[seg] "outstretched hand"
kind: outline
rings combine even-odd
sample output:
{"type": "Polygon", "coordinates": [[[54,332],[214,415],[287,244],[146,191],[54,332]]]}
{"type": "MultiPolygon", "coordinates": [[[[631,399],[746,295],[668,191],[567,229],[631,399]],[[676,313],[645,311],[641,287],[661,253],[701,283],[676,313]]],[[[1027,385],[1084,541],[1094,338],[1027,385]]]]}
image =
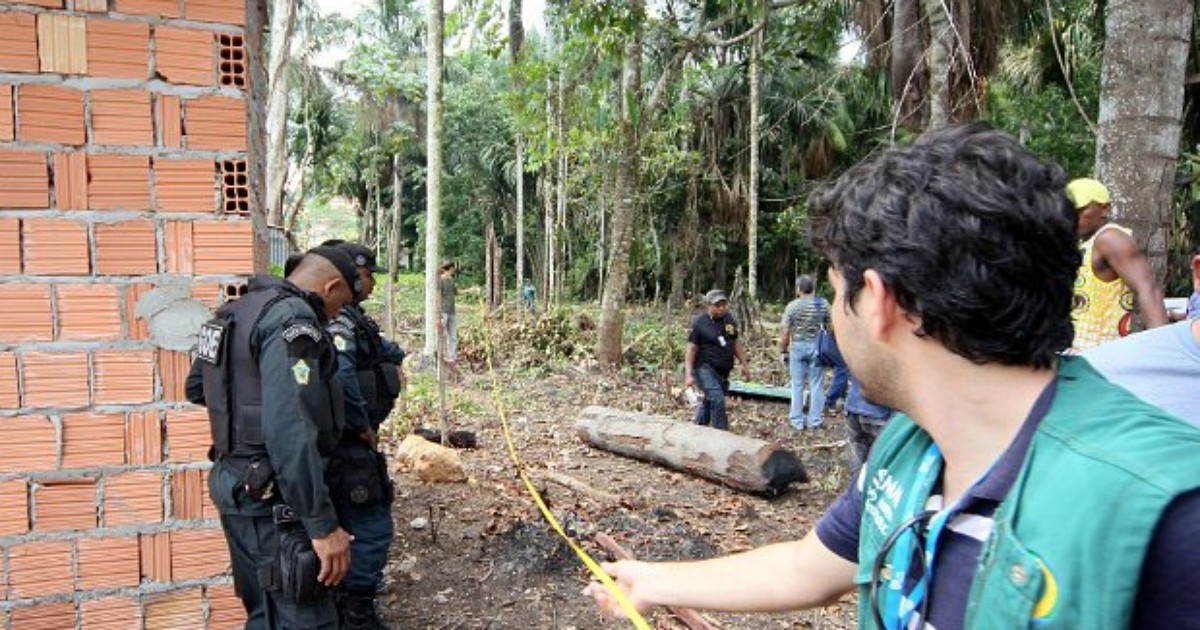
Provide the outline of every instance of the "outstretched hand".
{"type": "MultiPolygon", "coordinates": [[[[626,597],[639,613],[643,614],[653,607],[654,603],[645,598],[646,584],[650,581],[649,574],[652,569],[650,564],[637,561],[626,560],[613,563],[602,563],[601,568],[611,576],[626,597]]],[[[615,618],[627,618],[617,599],[605,585],[598,581],[593,581],[584,589],[583,594],[591,597],[604,615],[615,618]]]]}

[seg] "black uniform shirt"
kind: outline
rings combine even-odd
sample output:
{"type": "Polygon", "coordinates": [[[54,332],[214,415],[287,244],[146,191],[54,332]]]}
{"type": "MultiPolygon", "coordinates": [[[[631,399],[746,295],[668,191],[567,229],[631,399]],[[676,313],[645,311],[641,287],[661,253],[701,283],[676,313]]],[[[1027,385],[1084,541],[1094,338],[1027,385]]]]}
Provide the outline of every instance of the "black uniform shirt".
{"type": "Polygon", "coordinates": [[[732,314],[727,313],[719,318],[714,318],[706,311],[693,319],[687,342],[696,344],[698,348],[695,360],[695,366],[707,365],[723,376],[728,376],[734,365],[736,344],[739,334],[737,321],[732,314]]]}

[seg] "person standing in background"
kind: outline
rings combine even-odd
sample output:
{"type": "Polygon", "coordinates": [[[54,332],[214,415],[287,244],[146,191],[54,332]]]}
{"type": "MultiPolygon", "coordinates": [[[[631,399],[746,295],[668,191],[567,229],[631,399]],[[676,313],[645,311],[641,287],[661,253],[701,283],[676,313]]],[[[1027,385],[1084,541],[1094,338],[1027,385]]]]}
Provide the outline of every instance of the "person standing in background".
{"type": "Polygon", "coordinates": [[[439,343],[443,355],[442,359],[452,375],[457,375],[457,334],[458,330],[456,314],[456,303],[457,291],[455,277],[457,268],[455,261],[446,258],[441,265],[441,273],[438,286],[440,311],[439,328],[442,338],[439,343]]]}
{"type": "Polygon", "coordinates": [[[1110,221],[1111,198],[1108,189],[1096,179],[1080,178],[1069,182],[1066,191],[1077,212],[1077,233],[1081,241],[1082,262],[1075,283],[1072,313],[1076,334],[1073,349],[1078,352],[1130,333],[1135,304],[1147,329],[1168,323],[1161,289],[1157,286],[1148,262],[1128,229],[1110,221]]]}
{"type": "Polygon", "coordinates": [[[693,319],[689,332],[685,360],[685,386],[690,388],[697,384],[705,395],[695,414],[695,424],[726,430],[729,426],[725,400],[729,385],[729,375],[734,365],[735,358],[741,362],[743,378],[748,380],[750,376],[749,363],[736,319],[728,311],[728,299],[723,291],[715,289],[706,293],[707,310],[693,319]]]}
{"type": "Polygon", "coordinates": [[[781,358],[788,366],[791,379],[791,398],[789,412],[789,422],[794,429],[798,430],[819,428],[822,424],[822,415],[825,405],[825,368],[819,364],[817,353],[817,335],[829,322],[829,304],[824,298],[815,295],[815,282],[809,274],[798,276],[795,282],[795,299],[786,306],[782,320],[782,333],[779,341],[781,358]],[[807,416],[804,409],[804,394],[806,383],[809,393],[807,416]]]}

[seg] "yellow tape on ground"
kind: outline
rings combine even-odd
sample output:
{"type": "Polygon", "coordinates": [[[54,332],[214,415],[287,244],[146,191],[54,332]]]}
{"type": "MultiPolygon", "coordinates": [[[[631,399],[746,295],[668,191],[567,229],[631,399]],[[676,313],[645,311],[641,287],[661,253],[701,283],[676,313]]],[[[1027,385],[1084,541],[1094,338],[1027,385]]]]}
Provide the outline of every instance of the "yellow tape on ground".
{"type": "Polygon", "coordinates": [[[613,594],[622,610],[634,626],[640,630],[651,630],[651,627],[612,579],[587,552],[580,547],[564,530],[528,477],[523,464],[519,458],[509,428],[506,409],[500,395],[499,385],[493,365],[493,350],[489,334],[485,345],[489,377],[491,381],[493,401],[500,419],[510,457],[520,478],[546,520],[575,553],[594,576],[613,594]]]}

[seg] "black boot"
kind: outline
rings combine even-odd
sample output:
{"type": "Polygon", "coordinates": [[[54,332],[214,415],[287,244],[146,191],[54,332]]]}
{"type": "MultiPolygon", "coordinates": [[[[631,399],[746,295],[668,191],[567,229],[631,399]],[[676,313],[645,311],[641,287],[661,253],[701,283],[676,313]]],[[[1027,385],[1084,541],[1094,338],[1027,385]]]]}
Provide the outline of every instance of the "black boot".
{"type": "Polygon", "coordinates": [[[341,613],[341,630],[391,630],[378,617],[375,607],[375,596],[370,594],[346,592],[343,597],[342,604],[339,608],[341,613]]]}

